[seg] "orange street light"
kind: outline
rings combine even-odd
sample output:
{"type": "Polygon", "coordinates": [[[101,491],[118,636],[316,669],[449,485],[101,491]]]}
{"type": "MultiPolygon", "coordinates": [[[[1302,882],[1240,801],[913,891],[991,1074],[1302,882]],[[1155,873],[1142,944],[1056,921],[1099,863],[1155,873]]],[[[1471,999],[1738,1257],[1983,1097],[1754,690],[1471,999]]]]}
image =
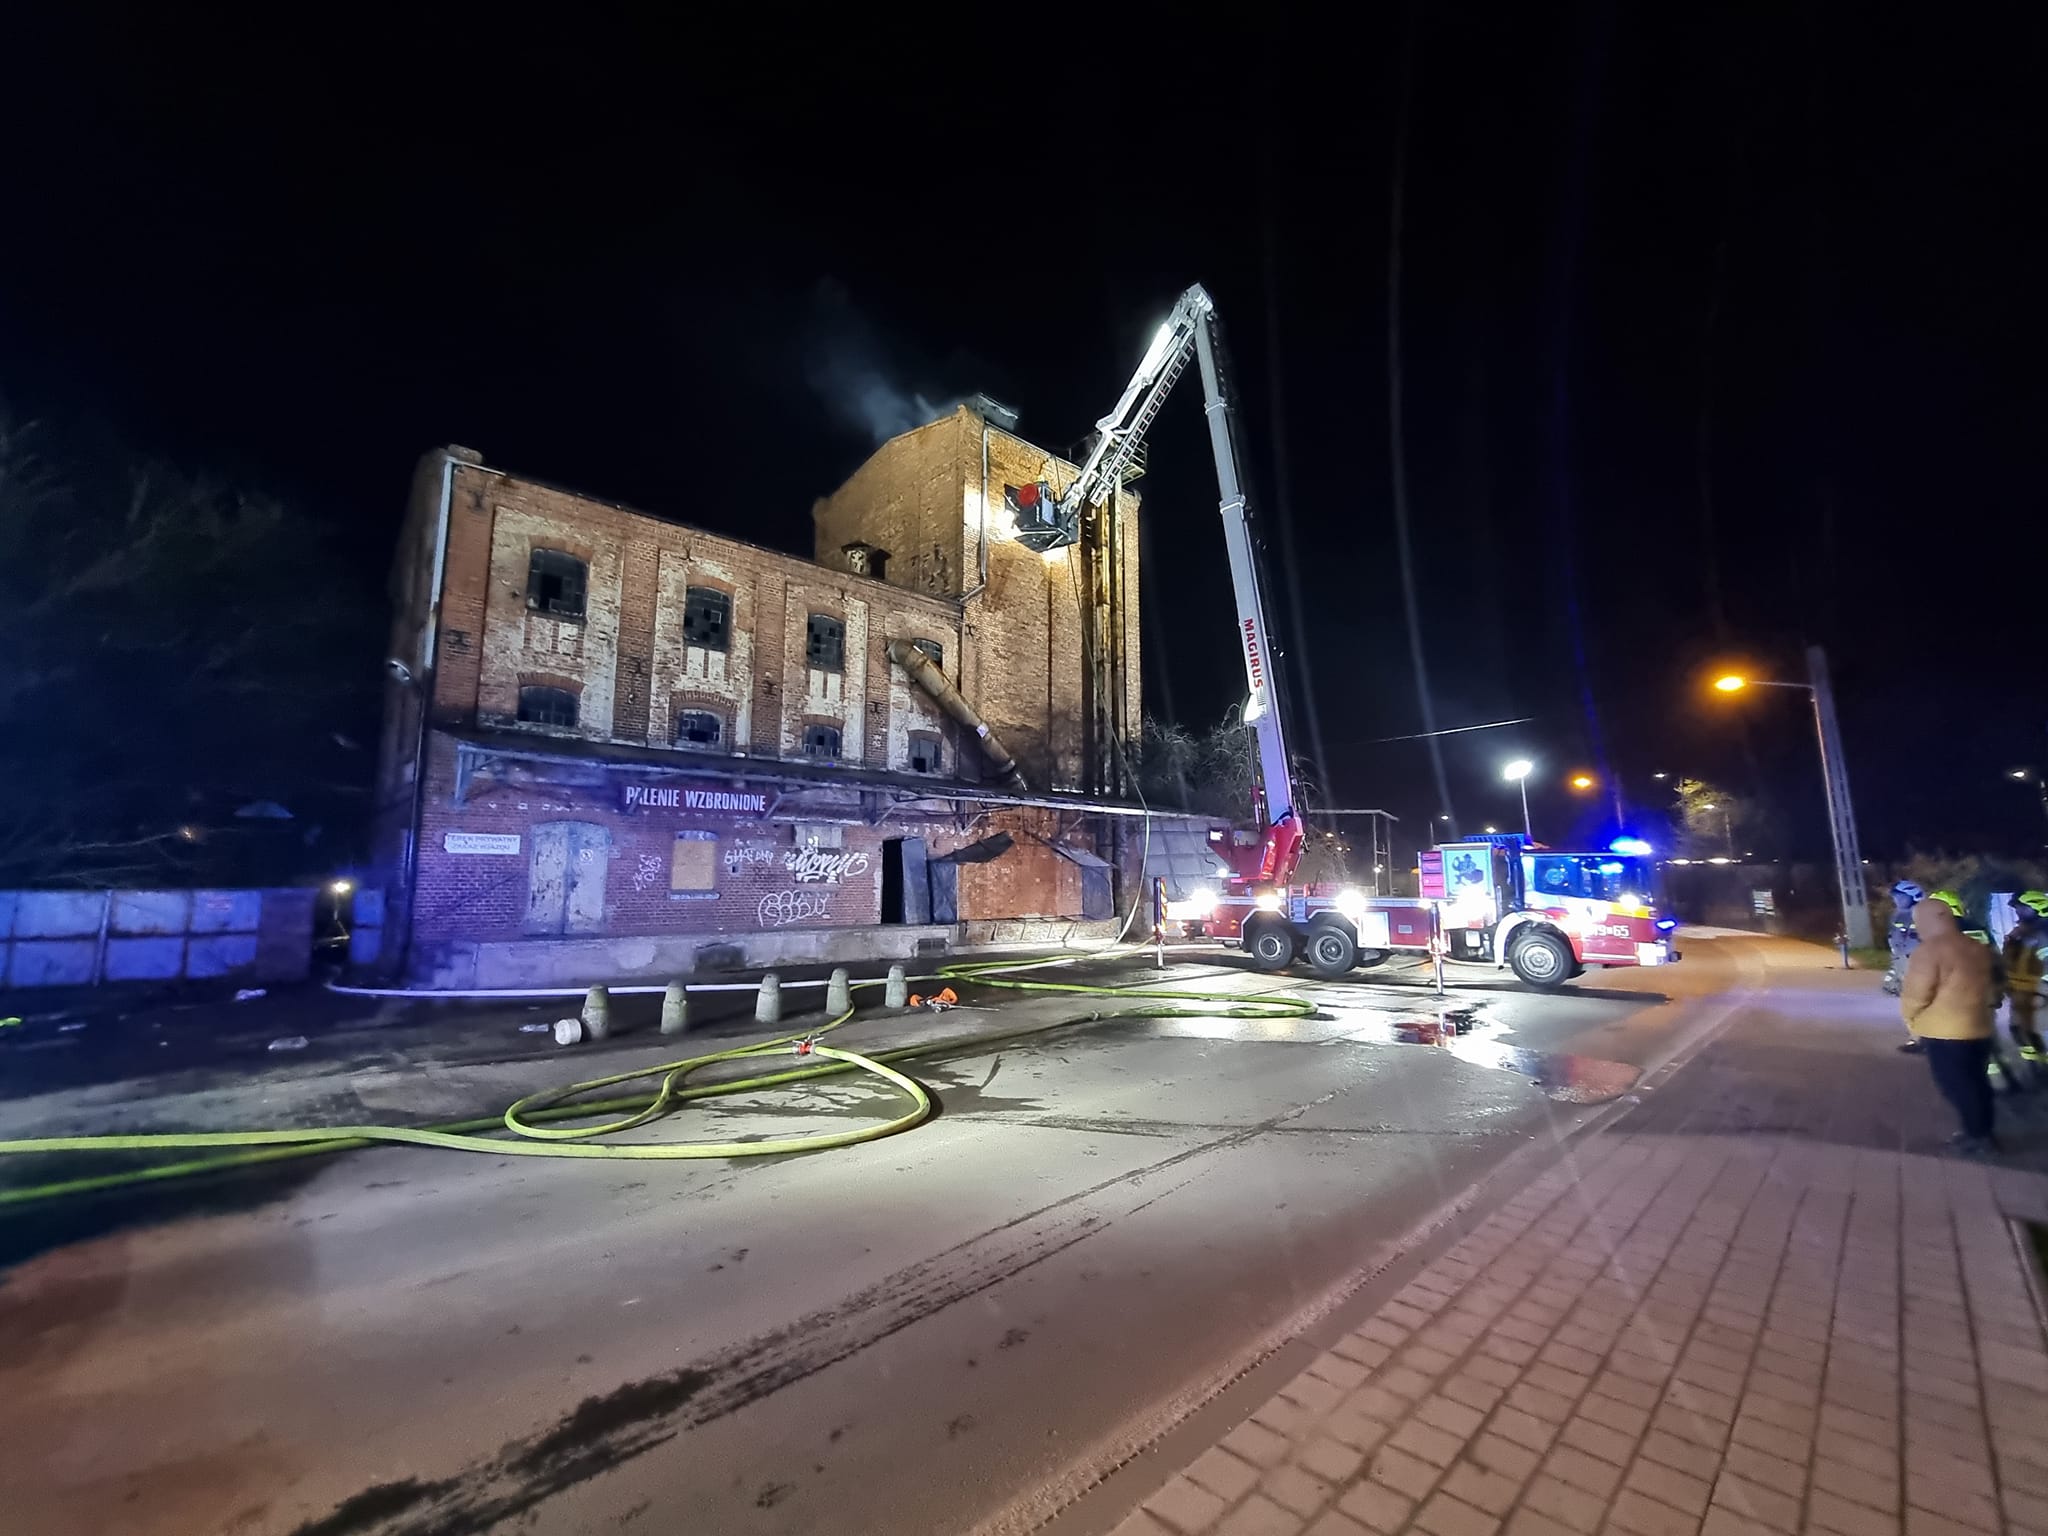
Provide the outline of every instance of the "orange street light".
{"type": "Polygon", "coordinates": [[[1577,790],[1584,791],[1594,787],[1595,781],[1589,774],[1577,774],[1570,781],[1571,787],[1577,790]]]}
{"type": "Polygon", "coordinates": [[[1730,693],[1741,690],[1747,686],[1747,681],[1744,677],[1732,674],[1723,676],[1715,681],[1713,685],[1717,690],[1730,693]]]}

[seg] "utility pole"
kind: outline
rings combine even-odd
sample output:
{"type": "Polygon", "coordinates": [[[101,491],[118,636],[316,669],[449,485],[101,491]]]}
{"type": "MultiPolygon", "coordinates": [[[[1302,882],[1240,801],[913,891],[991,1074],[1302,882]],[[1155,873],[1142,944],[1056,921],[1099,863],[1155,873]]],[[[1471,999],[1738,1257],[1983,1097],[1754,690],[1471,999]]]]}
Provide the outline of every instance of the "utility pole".
{"type": "Polygon", "coordinates": [[[1847,775],[1824,650],[1818,645],[1808,647],[1809,687],[1821,757],[1842,913],[1843,930],[1850,948],[1868,948],[1872,942],[1871,921],[1847,775]]]}

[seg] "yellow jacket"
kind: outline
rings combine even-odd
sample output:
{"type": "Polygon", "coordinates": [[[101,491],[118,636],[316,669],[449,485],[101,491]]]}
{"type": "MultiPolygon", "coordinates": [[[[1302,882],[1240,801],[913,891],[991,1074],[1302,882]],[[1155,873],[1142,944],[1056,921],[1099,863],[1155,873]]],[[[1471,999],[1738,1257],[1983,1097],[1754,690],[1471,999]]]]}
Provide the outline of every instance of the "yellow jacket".
{"type": "Polygon", "coordinates": [[[1909,1029],[1916,1037],[1959,1040],[1985,1038],[1993,1035],[1993,1014],[2000,1000],[1994,977],[1993,954],[1989,947],[1964,936],[1952,911],[1942,902],[1927,900],[1914,906],[1914,926],[1921,940],[1908,963],[1900,996],[1902,1014],[1909,1029]]]}

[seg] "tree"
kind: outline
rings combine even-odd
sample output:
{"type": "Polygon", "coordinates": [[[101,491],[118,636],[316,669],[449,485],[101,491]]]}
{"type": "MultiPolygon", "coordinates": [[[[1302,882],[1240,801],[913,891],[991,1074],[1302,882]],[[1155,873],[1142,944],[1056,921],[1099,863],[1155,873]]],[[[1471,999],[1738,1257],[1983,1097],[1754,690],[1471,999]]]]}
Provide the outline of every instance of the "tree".
{"type": "Polygon", "coordinates": [[[12,599],[0,607],[0,747],[10,791],[0,806],[0,885],[299,878],[298,865],[329,869],[342,858],[335,829],[360,820],[370,755],[356,747],[375,727],[374,648],[383,613],[337,584],[329,532],[286,503],[108,450],[66,454],[38,427],[20,425],[0,409],[0,538],[10,553],[12,599]],[[235,811],[265,800],[290,811],[289,819],[236,817],[235,811]]]}
{"type": "Polygon", "coordinates": [[[1703,780],[1680,779],[1675,790],[1679,823],[1678,830],[1682,856],[1694,858],[1741,857],[1740,835],[1752,828],[1756,811],[1749,802],[1703,780]]]}
{"type": "MultiPolygon", "coordinates": [[[[1180,725],[1146,716],[1136,776],[1143,797],[1149,805],[1248,823],[1252,816],[1258,777],[1255,738],[1235,710],[1200,734],[1180,725]]],[[[1349,838],[1309,832],[1296,878],[1304,883],[1348,880],[1349,838]]],[[[1297,811],[1306,829],[1315,826],[1315,809],[1324,802],[1319,775],[1307,759],[1296,757],[1292,767],[1297,811]]]]}

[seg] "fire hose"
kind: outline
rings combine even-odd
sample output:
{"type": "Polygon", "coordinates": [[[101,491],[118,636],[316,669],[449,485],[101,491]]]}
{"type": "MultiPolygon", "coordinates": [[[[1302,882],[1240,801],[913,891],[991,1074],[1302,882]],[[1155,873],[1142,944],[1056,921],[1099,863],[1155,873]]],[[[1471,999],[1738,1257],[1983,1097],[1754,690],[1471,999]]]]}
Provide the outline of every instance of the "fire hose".
{"type": "Polygon", "coordinates": [[[67,1153],[206,1152],[210,1155],[0,1190],[1,1207],[387,1144],[413,1145],[505,1156],[655,1160],[743,1158],[836,1150],[899,1134],[928,1120],[936,1108],[931,1091],[891,1063],[967,1049],[1001,1045],[1065,1028],[1123,1018],[1210,1017],[1276,1020],[1313,1017],[1314,1004],[1289,996],[1248,997],[1233,993],[1129,989],[1023,978],[1016,974],[1093,956],[1060,955],[1026,962],[986,961],[939,967],[939,977],[988,988],[1133,1000],[1137,1006],[1083,1014],[997,1033],[965,1034],[867,1054],[817,1043],[856,1017],[852,1008],[814,1029],[569,1084],[522,1097],[498,1115],[420,1127],[371,1124],[230,1131],[61,1136],[0,1140],[0,1156],[67,1153]],[[908,1106],[888,1121],[840,1130],[741,1142],[651,1142],[608,1139],[664,1119],[691,1102],[774,1089],[849,1072],[862,1072],[879,1079],[908,1106]],[[736,1079],[691,1084],[691,1076],[715,1064],[793,1056],[803,1063],[736,1079]],[[590,1096],[646,1079],[659,1079],[653,1092],[598,1098],[590,1096]]]}

